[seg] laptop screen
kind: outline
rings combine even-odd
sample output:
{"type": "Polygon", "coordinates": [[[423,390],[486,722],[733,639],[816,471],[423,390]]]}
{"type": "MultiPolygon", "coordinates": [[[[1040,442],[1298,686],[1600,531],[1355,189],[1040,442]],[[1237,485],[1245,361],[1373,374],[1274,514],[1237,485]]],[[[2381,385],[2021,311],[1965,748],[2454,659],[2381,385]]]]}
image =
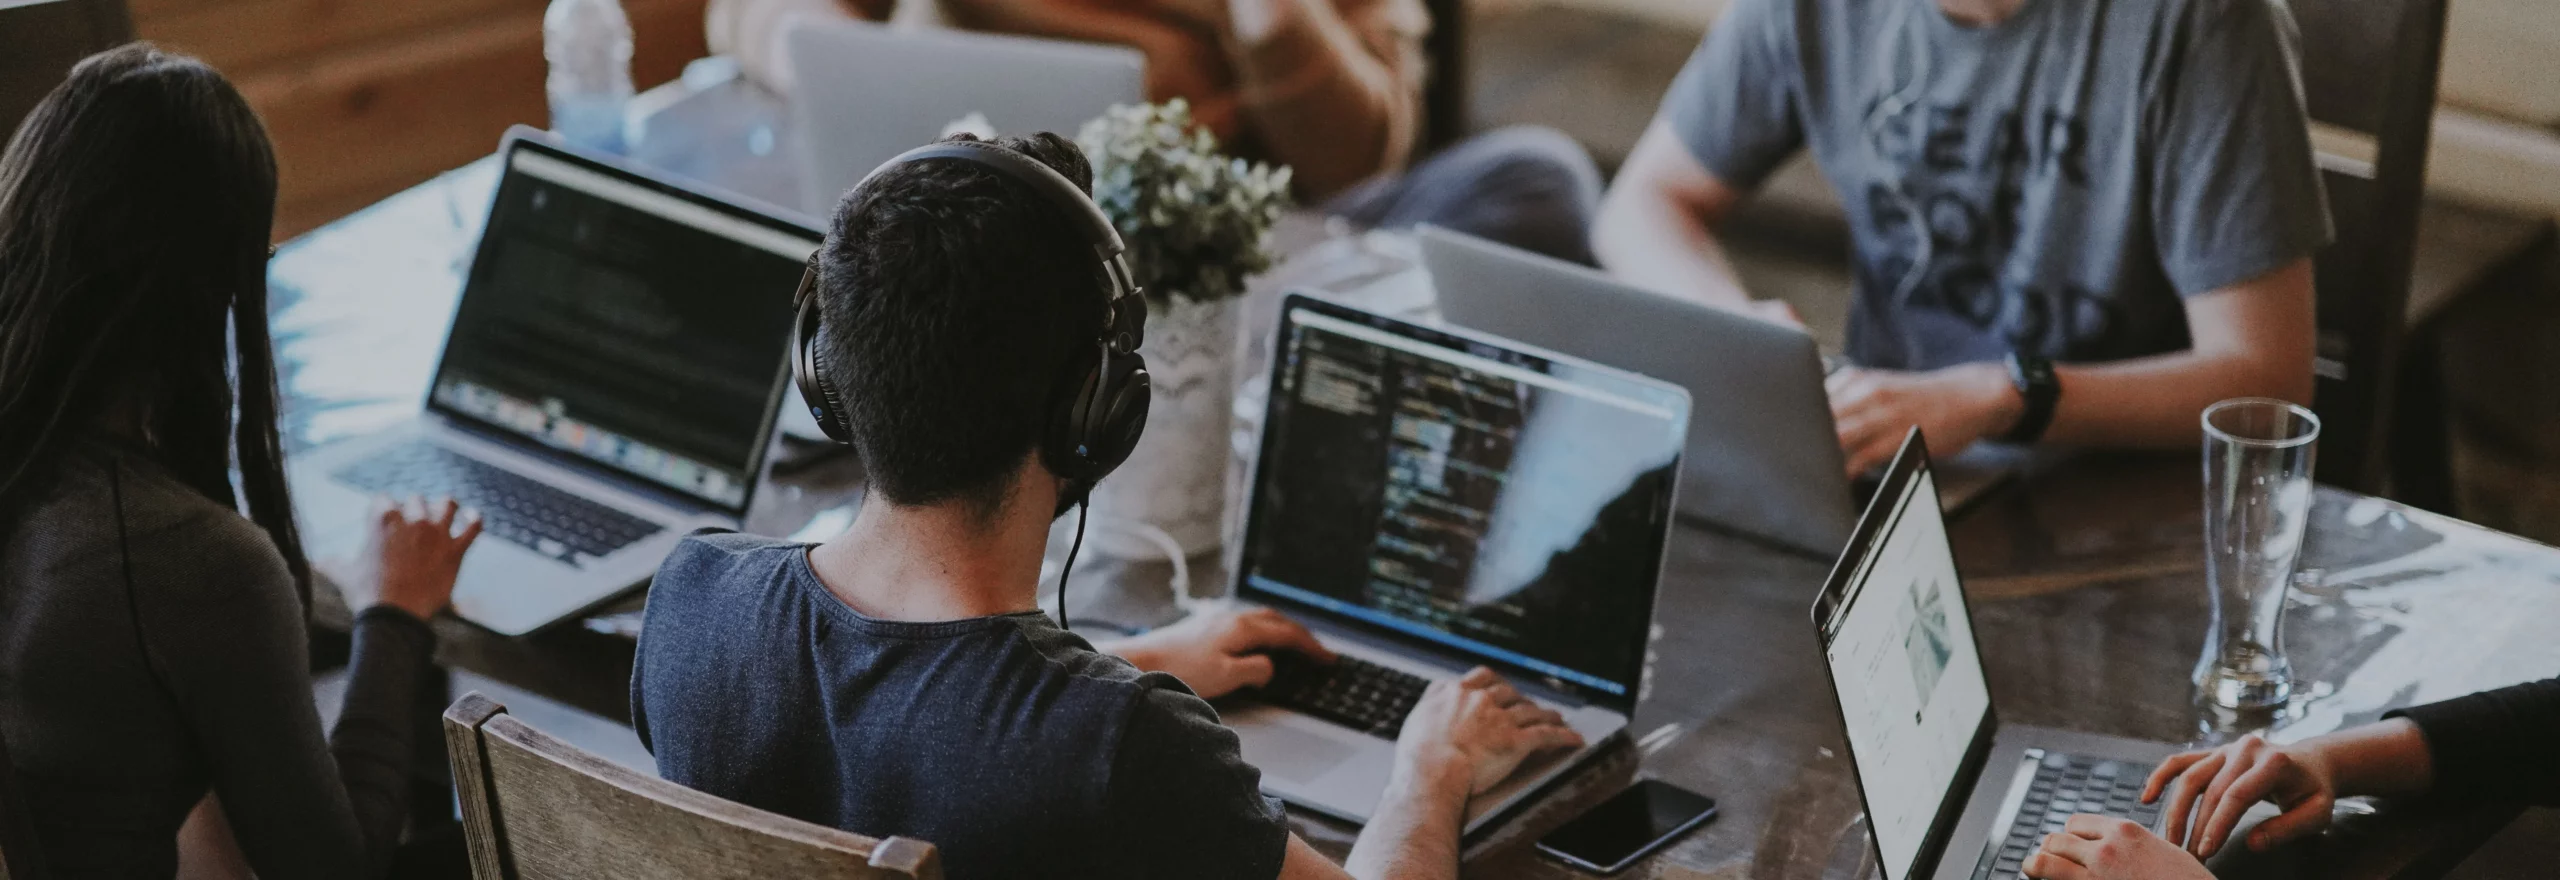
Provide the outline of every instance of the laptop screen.
{"type": "Polygon", "coordinates": [[[1240,573],[1239,594],[1426,642],[1602,702],[1631,707],[1639,683],[1688,415],[1686,393],[1668,384],[1415,326],[1299,296],[1285,306],[1240,573]]]}
{"type": "MultiPolygon", "coordinates": [[[[1978,736],[1988,735],[1989,693],[1931,474],[1914,460],[1896,466],[1914,471],[1898,481],[1889,476],[1885,488],[1897,494],[1875,499],[1843,565],[1850,573],[1822,604],[1821,637],[1886,877],[1909,878],[1939,823],[1978,736]]],[[[1914,442],[1903,451],[1907,460],[1920,448],[1914,442]]]]}
{"type": "Polygon", "coordinates": [[[743,513],[762,458],[784,374],[792,294],[819,232],[528,141],[514,141],[429,395],[431,408],[570,453],[577,458],[734,513],[743,513]]]}

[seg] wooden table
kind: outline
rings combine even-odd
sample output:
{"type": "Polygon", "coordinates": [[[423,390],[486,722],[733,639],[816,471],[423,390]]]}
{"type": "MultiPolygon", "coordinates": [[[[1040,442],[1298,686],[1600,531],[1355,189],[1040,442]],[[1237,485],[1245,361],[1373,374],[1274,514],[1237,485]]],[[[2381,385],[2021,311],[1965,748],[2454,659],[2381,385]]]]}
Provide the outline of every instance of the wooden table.
{"type": "MultiPolygon", "coordinates": [[[[1621,744],[1530,810],[1469,848],[1471,877],[1566,877],[1577,873],[1535,855],[1528,842],[1643,772],[1716,796],[1722,816],[1629,873],[1635,877],[1857,878],[1874,874],[1859,804],[1807,613],[1830,562],[1707,528],[1682,526],[1675,537],[1659,600],[1649,688],[1630,730],[1653,748],[1621,744]]],[[[2199,469],[2195,455],[2087,455],[2053,462],[1960,517],[1952,530],[1999,712],[2019,721],[2181,742],[2215,742],[2254,720],[2217,719],[2193,707],[2187,682],[2206,628],[2199,469]]],[[[2326,573],[2323,585],[2294,597],[2286,637],[2305,692],[2277,735],[2296,737],[2374,718],[2387,709],[2560,673],[2560,641],[2548,637],[2560,615],[2560,550],[2380,500],[2322,488],[2303,564],[2326,573]]],[[[380,426],[417,410],[495,174],[487,161],[449,174],[290,243],[274,262],[273,282],[287,397],[286,432],[293,448],[380,426]]],[[[576,625],[511,639],[450,619],[439,621],[442,662],[614,720],[625,720],[632,642],[576,625]]],[[[2315,852],[2322,876],[2426,876],[2449,865],[2512,816],[2511,809],[2456,812],[2389,811],[2348,825],[2315,852]]],[[[748,528],[782,534],[858,491],[858,471],[839,456],[781,472],[760,494],[748,528]]],[[[1147,626],[1173,615],[1163,564],[1100,560],[1079,581],[1079,613],[1147,626]]],[[[1355,829],[1322,818],[1298,817],[1298,831],[1335,856],[1347,850],[1355,829]]],[[[650,128],[703,151],[727,142],[661,123],[650,128]]],[[[754,190],[781,186],[769,153],[756,155],[754,190]]]]}

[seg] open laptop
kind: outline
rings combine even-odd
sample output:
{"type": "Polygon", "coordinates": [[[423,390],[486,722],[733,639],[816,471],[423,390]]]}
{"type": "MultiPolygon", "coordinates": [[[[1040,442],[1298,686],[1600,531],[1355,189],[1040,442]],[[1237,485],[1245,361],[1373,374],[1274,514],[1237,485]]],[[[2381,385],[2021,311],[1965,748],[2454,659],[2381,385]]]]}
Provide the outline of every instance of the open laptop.
{"type": "Polygon", "coordinates": [[[449,496],[484,514],[485,532],[464,560],[452,605],[458,615],[503,634],[522,634],[578,614],[645,582],[677,540],[699,526],[738,526],[759,481],[784,382],[792,292],[823,234],[779,216],[551,143],[544,133],[518,128],[501,145],[502,174],[421,415],[385,432],[331,444],[291,460],[291,483],[310,553],[323,572],[340,579],[368,533],[367,508],[375,494],[449,496]]]}
{"type": "Polygon", "coordinates": [[[1383,794],[1402,721],[1427,683],[1490,665],[1529,696],[1562,713],[1590,744],[1580,752],[1539,756],[1469,805],[1465,829],[1471,833],[1537,793],[1626,726],[1640,692],[1658,577],[1665,557],[1689,403],[1679,387],[1501,340],[1407,323],[1295,293],[1283,303],[1260,453],[1256,460],[1236,585],[1239,600],[1281,610],[1310,626],[1343,660],[1325,667],[1285,654],[1273,683],[1221,710],[1269,792],[1305,809],[1366,822],[1383,794]]]}
{"type": "Polygon", "coordinates": [[[2167,744],[2000,722],[1994,710],[1965,595],[1950,544],[1924,442],[1914,428],[1888,471],[1812,609],[1881,865],[1887,880],[2015,880],[2023,859],[2075,812],[2111,815],[2158,828],[2158,806],[2139,804],[2140,791],[2153,768],[2177,749],[2167,744]]]}
{"type": "Polygon", "coordinates": [[[1082,125],[1115,105],[1144,101],[1143,55],[1133,48],[941,29],[911,29],[856,21],[808,20],[794,26],[785,36],[794,85],[792,104],[805,211],[827,217],[841,196],[881,163],[916,145],[935,141],[951,130],[983,125],[1004,136],[1049,131],[1073,138],[1082,125]]]}
{"type": "MultiPolygon", "coordinates": [[[[1688,439],[1681,513],[1830,559],[1847,539],[1866,488],[1848,480],[1824,383],[1826,368],[1813,338],[1798,330],[1630,286],[1593,269],[1427,225],[1418,233],[1444,321],[1675,382],[1689,391],[1698,415],[1688,439]]],[[[1955,511],[1988,493],[2014,472],[2016,454],[1982,445],[1947,463],[1947,508],[1955,511]]]]}

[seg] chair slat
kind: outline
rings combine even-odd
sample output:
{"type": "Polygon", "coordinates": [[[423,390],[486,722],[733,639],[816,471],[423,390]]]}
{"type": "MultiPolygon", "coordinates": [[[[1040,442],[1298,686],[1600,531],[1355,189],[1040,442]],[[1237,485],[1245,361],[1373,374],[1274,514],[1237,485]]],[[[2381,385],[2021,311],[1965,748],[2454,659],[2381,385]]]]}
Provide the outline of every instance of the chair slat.
{"type": "Polygon", "coordinates": [[[562,742],[505,714],[503,708],[474,693],[446,714],[458,787],[465,791],[466,833],[472,837],[475,875],[485,880],[586,880],[594,878],[745,880],[770,877],[933,878],[941,877],[938,853],[929,843],[900,838],[876,840],[730,802],[625,768],[562,742]],[[471,820],[473,789],[482,792],[485,822],[471,820]]]}

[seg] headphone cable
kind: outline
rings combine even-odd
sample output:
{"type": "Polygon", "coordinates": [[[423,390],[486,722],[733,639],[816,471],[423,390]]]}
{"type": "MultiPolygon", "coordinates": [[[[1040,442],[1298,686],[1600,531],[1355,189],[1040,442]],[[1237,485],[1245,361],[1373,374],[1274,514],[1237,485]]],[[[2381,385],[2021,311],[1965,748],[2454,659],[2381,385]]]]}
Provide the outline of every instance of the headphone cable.
{"type": "Polygon", "coordinates": [[[1057,616],[1062,630],[1072,631],[1067,609],[1066,588],[1083,540],[1088,518],[1089,498],[1082,498],[1077,503],[1078,521],[1074,537],[1059,576],[1057,592],[1057,616]]]}

